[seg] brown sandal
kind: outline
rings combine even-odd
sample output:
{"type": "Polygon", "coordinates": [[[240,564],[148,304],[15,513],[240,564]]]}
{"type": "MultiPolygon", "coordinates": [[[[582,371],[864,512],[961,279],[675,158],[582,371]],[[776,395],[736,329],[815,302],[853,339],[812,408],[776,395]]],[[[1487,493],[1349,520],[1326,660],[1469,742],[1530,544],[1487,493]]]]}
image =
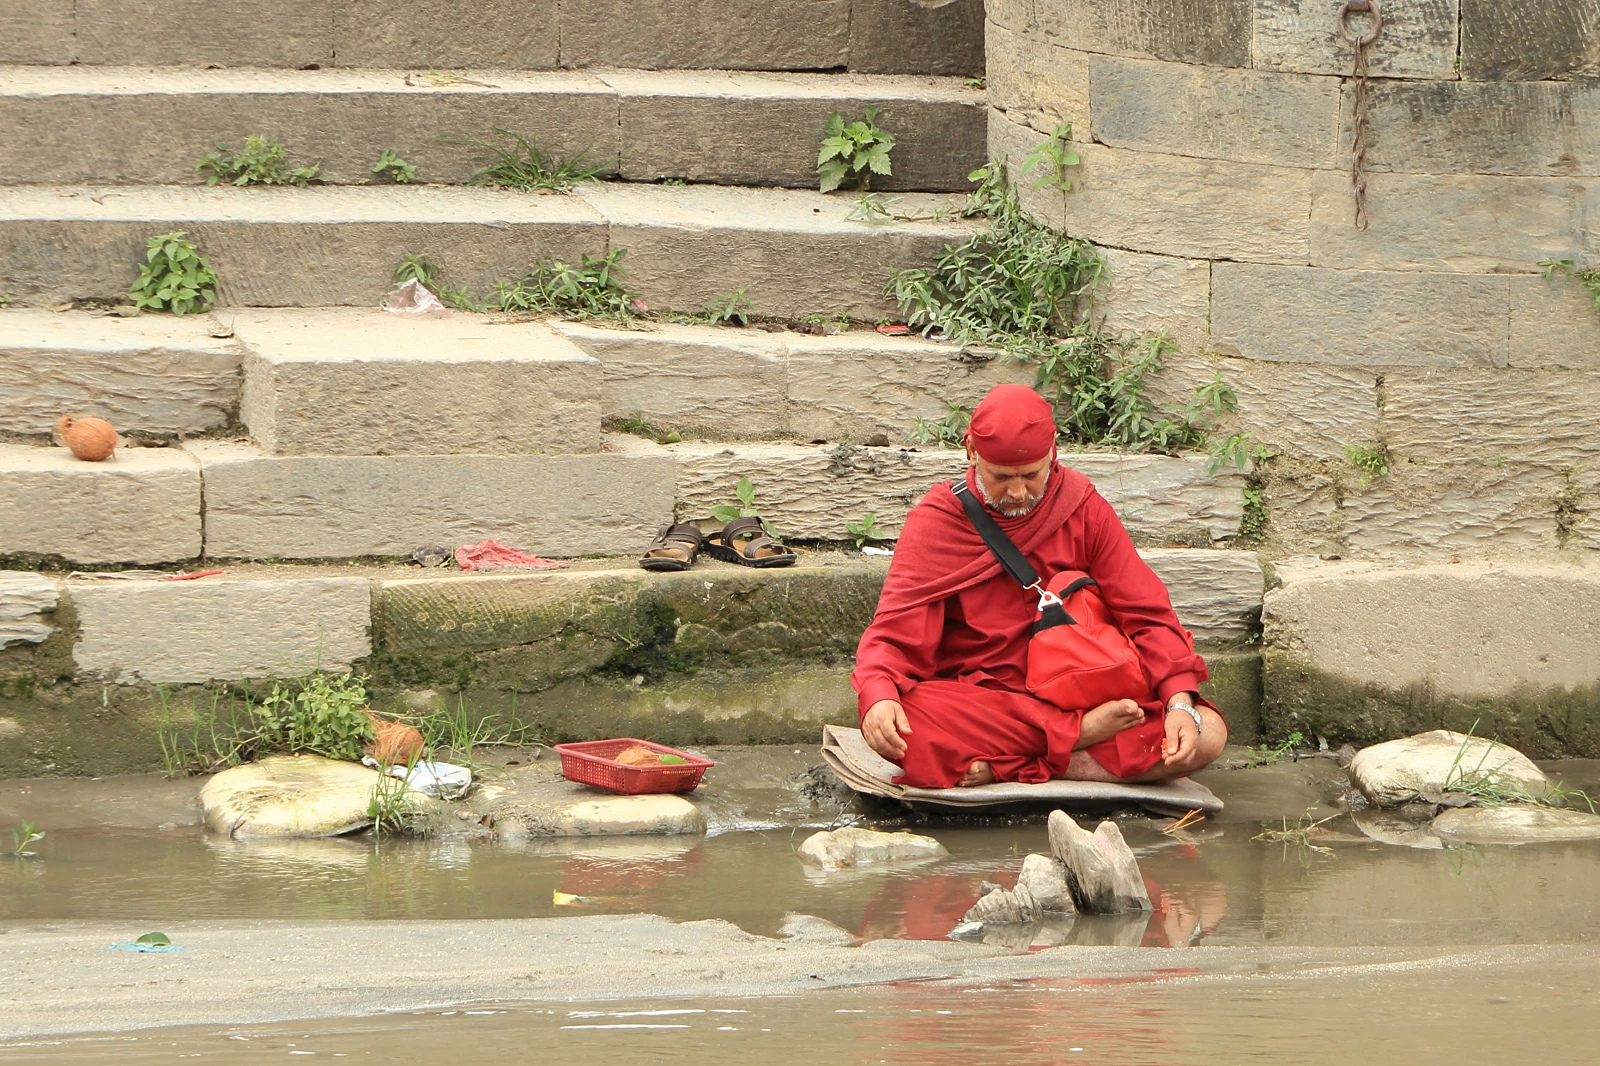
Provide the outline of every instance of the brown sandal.
{"type": "Polygon", "coordinates": [[[762,519],[758,517],[737,518],[710,538],[706,546],[715,558],[745,566],[767,568],[790,566],[797,560],[794,552],[780,544],[769,535],[762,519]],[[748,535],[749,540],[739,540],[748,535]]]}
{"type": "Polygon", "coordinates": [[[685,522],[663,526],[656,538],[647,548],[639,563],[642,568],[649,571],[684,571],[692,566],[705,542],[705,537],[696,526],[685,522]]]}

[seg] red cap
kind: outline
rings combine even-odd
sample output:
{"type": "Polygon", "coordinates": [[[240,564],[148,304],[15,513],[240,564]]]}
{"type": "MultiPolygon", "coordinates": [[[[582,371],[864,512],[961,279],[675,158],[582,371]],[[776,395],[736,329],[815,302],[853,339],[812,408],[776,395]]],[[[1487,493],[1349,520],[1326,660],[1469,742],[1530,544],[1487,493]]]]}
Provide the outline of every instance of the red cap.
{"type": "Polygon", "coordinates": [[[999,466],[1025,466],[1047,458],[1055,447],[1056,429],[1051,405],[1030,387],[1017,384],[1003,384],[994,387],[975,410],[967,432],[967,440],[980,458],[999,466]]]}

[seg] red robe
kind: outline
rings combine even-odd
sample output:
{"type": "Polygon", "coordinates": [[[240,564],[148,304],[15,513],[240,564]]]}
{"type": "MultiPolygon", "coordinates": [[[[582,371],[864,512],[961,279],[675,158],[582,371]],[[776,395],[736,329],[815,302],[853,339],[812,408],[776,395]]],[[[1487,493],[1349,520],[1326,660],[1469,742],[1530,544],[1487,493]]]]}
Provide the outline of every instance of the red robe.
{"type": "MultiPolygon", "coordinates": [[[[952,787],[976,758],[989,762],[999,780],[1039,782],[1064,775],[1079,734],[1082,711],[1066,711],[1027,695],[1025,678],[1028,645],[1038,600],[1007,575],[979,536],[948,483],[938,483],[907,516],[873,621],[860,639],[853,679],[861,715],[881,699],[898,700],[904,707],[911,726],[900,782],[923,787],[952,787]]],[[[1087,749],[1109,772],[1125,778],[1149,770],[1159,760],[1166,700],[1176,693],[1197,690],[1209,673],[1174,612],[1165,586],[1141,558],[1117,516],[1084,475],[1057,464],[1039,504],[1021,518],[990,513],[1045,580],[1063,569],[1081,570],[1093,576],[1118,625],[1136,646],[1151,690],[1142,701],[1147,722],[1087,749]]],[[[976,493],[975,472],[968,469],[968,490],[976,493]]]]}

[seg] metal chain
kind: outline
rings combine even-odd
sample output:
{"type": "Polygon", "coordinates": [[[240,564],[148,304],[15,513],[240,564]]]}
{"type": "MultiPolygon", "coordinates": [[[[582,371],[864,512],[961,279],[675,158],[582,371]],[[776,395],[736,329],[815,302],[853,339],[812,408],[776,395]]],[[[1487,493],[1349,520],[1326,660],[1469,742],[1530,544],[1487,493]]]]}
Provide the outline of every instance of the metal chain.
{"type": "Polygon", "coordinates": [[[1367,122],[1367,80],[1368,76],[1367,47],[1377,40],[1384,24],[1378,0],[1346,0],[1338,14],[1338,29],[1340,34],[1354,49],[1353,139],[1352,186],[1355,204],[1355,227],[1364,231],[1368,226],[1366,203],[1366,177],[1364,171],[1367,122]],[[1354,14],[1368,14],[1372,24],[1365,33],[1358,34],[1351,29],[1350,20],[1354,14]]]}

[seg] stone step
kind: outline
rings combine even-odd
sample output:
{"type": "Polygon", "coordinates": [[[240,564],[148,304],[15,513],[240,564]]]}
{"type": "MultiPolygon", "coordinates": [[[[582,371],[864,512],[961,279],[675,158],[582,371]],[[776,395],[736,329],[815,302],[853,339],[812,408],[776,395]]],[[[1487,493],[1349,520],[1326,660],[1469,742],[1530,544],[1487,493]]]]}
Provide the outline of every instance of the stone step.
{"type": "MultiPolygon", "coordinates": [[[[185,230],[217,271],[219,300],[233,306],[375,306],[392,285],[395,270],[405,254],[428,255],[449,282],[481,295],[498,281],[522,277],[534,259],[566,261],[626,248],[627,284],[654,308],[693,311],[741,289],[759,313],[785,316],[837,312],[868,320],[896,310],[881,291],[892,270],[931,264],[947,244],[964,239],[977,224],[969,220],[868,224],[849,219],[851,197],[796,190],[606,184],[590,184],[569,195],[539,195],[472,187],[334,187],[303,189],[162,186],[88,187],[12,187],[0,201],[0,291],[22,305],[47,306],[84,299],[125,301],[150,235],[185,230]]],[[[907,194],[906,211],[947,204],[950,198],[907,194]]]]}
{"type": "Polygon", "coordinates": [[[657,432],[722,441],[790,439],[868,441],[877,436],[892,444],[908,443],[918,416],[935,422],[948,414],[951,402],[973,406],[997,383],[1033,383],[1032,365],[917,337],[887,337],[870,330],[851,330],[830,335],[665,323],[643,330],[616,329],[601,323],[556,322],[553,327],[603,364],[602,410],[607,421],[646,419],[657,432]]]}
{"type": "Polygon", "coordinates": [[[0,124],[19,133],[0,142],[0,183],[177,184],[202,182],[198,162],[222,143],[237,152],[250,135],[264,135],[286,147],[290,165],[321,165],[320,178],[341,185],[377,180],[371,168],[384,149],[416,166],[424,183],[464,183],[491,161],[486,150],[450,140],[497,141],[495,126],[525,136],[559,159],[579,157],[627,181],[678,179],[726,184],[815,187],[817,149],[831,112],[854,120],[872,105],[881,111],[877,125],[896,136],[892,176],[873,181],[886,190],[965,190],[968,173],[985,162],[987,112],[983,93],[958,79],[893,75],[783,74],[623,70],[532,73],[470,71],[454,84],[433,84],[427,77],[399,70],[301,70],[0,66],[0,124]]]}
{"type": "Polygon", "coordinates": [[[545,69],[598,66],[935,73],[967,75],[983,73],[983,0],[960,0],[935,6],[916,0],[802,0],[781,5],[765,0],[587,0],[582,5],[549,0],[465,0],[442,9],[386,2],[379,5],[318,4],[307,0],[268,0],[224,7],[198,0],[32,0],[0,10],[0,63],[146,65],[182,64],[303,68],[360,67],[545,69]]]}
{"type": "Polygon", "coordinates": [[[474,315],[439,318],[402,316],[374,309],[246,310],[226,314],[245,353],[240,418],[256,443],[271,455],[371,456],[596,452],[601,446],[601,364],[541,322],[509,323],[474,315]]]}
{"type": "MultiPolygon", "coordinates": [[[[680,520],[709,521],[712,507],[737,503],[734,490],[740,478],[749,478],[756,488],[756,508],[781,535],[796,539],[840,540],[851,537],[845,526],[871,513],[884,536],[896,536],[907,512],[934,482],[963,477],[968,461],[959,449],[874,447],[853,445],[731,444],[688,442],[667,446],[677,463],[677,513],[680,520]]],[[[1208,473],[1206,457],[1078,453],[1061,455],[1062,462],[1090,477],[1138,541],[1148,544],[1187,544],[1206,548],[1237,536],[1242,521],[1244,478],[1235,472],[1208,473]]]]}
{"type": "Polygon", "coordinates": [[[239,399],[241,350],[224,325],[207,315],[179,318],[162,315],[121,316],[14,309],[0,314],[0,433],[47,435],[63,413],[107,418],[120,432],[154,435],[198,434],[221,431],[235,421],[239,399]]]}

